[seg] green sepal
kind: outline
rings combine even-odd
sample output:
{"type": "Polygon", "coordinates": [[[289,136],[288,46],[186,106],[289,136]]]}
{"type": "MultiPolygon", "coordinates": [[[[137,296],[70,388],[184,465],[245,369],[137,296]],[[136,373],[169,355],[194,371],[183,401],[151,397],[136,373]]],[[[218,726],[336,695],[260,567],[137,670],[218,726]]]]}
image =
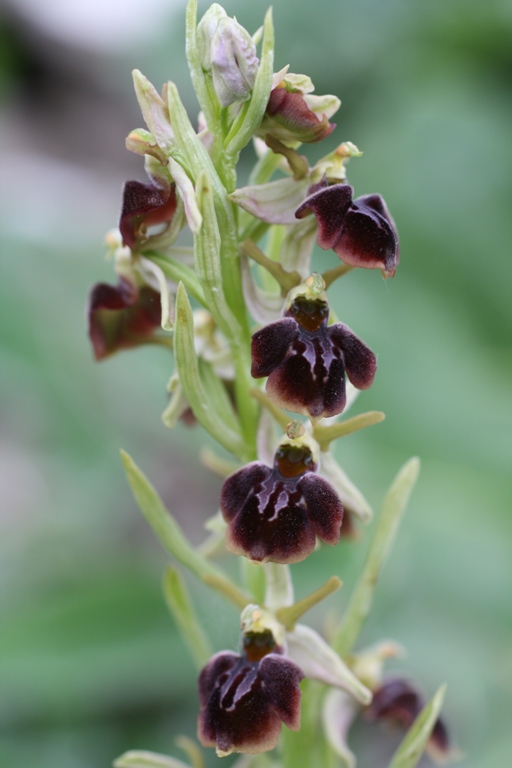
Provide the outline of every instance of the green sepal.
{"type": "Polygon", "coordinates": [[[333,642],[333,647],[341,657],[345,657],[352,649],[358,637],[363,624],[370,611],[376,586],[380,572],[394,541],[400,521],[419,474],[420,462],[417,457],[412,457],[401,469],[395,478],[386,495],[378,518],[362,573],[352,595],[341,624],[333,642]]]}
{"type": "Polygon", "coordinates": [[[181,282],[178,287],[176,301],[174,347],[178,372],[185,394],[196,417],[200,423],[213,438],[229,451],[237,456],[243,456],[247,450],[240,433],[227,426],[225,422],[216,410],[216,404],[211,392],[207,391],[200,374],[199,362],[194,348],[194,330],[192,309],[184,286],[181,282]]]}
{"type": "Polygon", "coordinates": [[[155,139],[158,145],[166,155],[170,155],[174,151],[175,145],[175,136],[171,124],[167,105],[163,99],[158,93],[150,81],[138,70],[134,69],[132,73],[136,95],[142,114],[151,134],[155,139]]]}
{"type": "Polygon", "coordinates": [[[319,444],[322,451],[326,451],[329,447],[330,443],[334,440],[378,423],[385,419],[385,414],[379,411],[370,411],[345,420],[328,425],[316,424],[313,429],[313,435],[315,439],[319,444]]]}
{"type": "Polygon", "coordinates": [[[205,74],[202,68],[199,58],[197,40],[197,0],[189,0],[187,4],[186,15],[186,53],[191,79],[200,107],[204,114],[206,122],[210,131],[215,134],[219,133],[220,129],[219,122],[219,110],[211,96],[206,81],[205,74]]]}
{"type": "Polygon", "coordinates": [[[256,132],[262,121],[269,99],[272,85],[274,54],[274,32],[272,16],[272,10],[270,7],[265,16],[263,37],[260,64],[251,98],[246,109],[242,109],[233,124],[225,141],[226,154],[235,158],[256,132]]]}
{"type": "Polygon", "coordinates": [[[389,764],[389,768],[415,768],[421,758],[439,715],[443,702],[446,689],[446,685],[441,685],[433,697],[425,706],[421,711],[408,731],[389,764]]]}
{"type": "Polygon", "coordinates": [[[113,764],[113,768],[192,768],[187,764],[175,758],[153,752],[145,751],[138,751],[134,750],[125,753],[115,760],[113,764]]]}
{"type": "Polygon", "coordinates": [[[212,650],[194,609],[184,581],[176,568],[169,566],[165,573],[163,583],[164,595],[168,606],[180,630],[183,639],[198,669],[202,668],[213,654],[212,650]]]}
{"type": "Polygon", "coordinates": [[[176,283],[182,282],[187,292],[200,304],[206,308],[206,301],[202,287],[193,269],[181,262],[168,256],[159,253],[155,251],[144,251],[144,257],[153,262],[159,267],[167,278],[176,283]]]}
{"type": "Polygon", "coordinates": [[[196,273],[203,288],[208,308],[214,317],[219,327],[228,339],[239,334],[238,324],[226,301],[223,283],[220,257],[221,249],[221,240],[214,205],[212,188],[206,173],[202,172],[197,176],[196,187],[196,196],[199,210],[203,219],[202,228],[194,235],[194,260],[196,273]]]}
{"type": "Polygon", "coordinates": [[[211,364],[202,358],[198,360],[199,366],[199,374],[209,398],[210,407],[214,409],[219,418],[227,428],[238,434],[241,434],[240,423],[226,389],[222,381],[215,372],[211,364]]]}

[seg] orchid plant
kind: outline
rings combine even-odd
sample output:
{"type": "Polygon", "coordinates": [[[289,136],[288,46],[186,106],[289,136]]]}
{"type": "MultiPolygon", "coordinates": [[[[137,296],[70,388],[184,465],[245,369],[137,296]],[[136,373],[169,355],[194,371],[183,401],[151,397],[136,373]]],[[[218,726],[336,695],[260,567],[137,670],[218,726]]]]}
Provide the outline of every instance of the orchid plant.
{"type": "MultiPolygon", "coordinates": [[[[356,758],[348,744],[350,726],[357,717],[397,720],[409,729],[389,768],[413,768],[425,749],[437,760],[453,756],[445,726],[439,718],[444,686],[426,704],[410,681],[386,678],[384,662],[401,651],[390,641],[359,649],[358,636],[371,607],[376,582],[417,477],[420,462],[414,457],[399,471],[384,500],[361,576],[338,626],[323,634],[300,621],[305,612],[342,586],[337,574],[300,601],[294,598],[293,567],[318,547],[333,546],[354,531],[355,519],[366,526],[373,518],[369,503],[338,464],[330,448],[335,440],[383,420],[378,410],[342,419],[360,390],[371,387],[377,368],[375,354],[335,313],[326,294],[332,283],[356,268],[379,270],[386,280],[394,276],[399,258],[397,229],[380,194],[354,196],[345,172],[348,160],[361,154],[355,145],[345,141],[311,167],[299,146],[324,140],[336,127],[330,120],[341,104],[334,95],[317,96],[309,77],[274,69],[274,36],[271,11],[253,36],[215,3],[197,24],[197,0],[189,0],[186,17],[186,50],[192,81],[201,110],[195,130],[172,81],[160,92],[137,70],[133,73],[136,95],[147,127],[130,132],[126,147],[144,158],[148,182],[130,181],[125,184],[119,227],[106,237],[119,284],[97,284],[91,291],[88,308],[89,334],[97,361],[140,344],[161,344],[173,351],[175,369],[169,383],[169,402],[162,419],[170,429],[181,419],[198,424],[218,443],[220,452],[204,451],[204,465],[224,478],[218,507],[206,524],[209,534],[201,547],[193,547],[144,474],[125,452],[121,457],[138,506],[174,561],[165,575],[165,596],[199,671],[197,737],[202,746],[215,748],[219,757],[241,752],[238,767],[355,766],[356,758]],[[184,568],[241,609],[239,654],[224,649],[213,656],[179,569],[184,568]],[[236,583],[216,561],[224,548],[245,561],[245,584],[236,583]],[[246,186],[237,186],[237,165],[241,151],[252,142],[257,159],[246,186]],[[314,244],[334,252],[333,267],[321,274],[314,271],[314,244]],[[184,228],[192,232],[193,248],[178,243],[184,228]]],[[[185,768],[185,763],[161,754],[132,751],[115,760],[116,768],[185,768]]],[[[182,740],[190,766],[201,768],[204,757],[198,745],[182,740]]]]}

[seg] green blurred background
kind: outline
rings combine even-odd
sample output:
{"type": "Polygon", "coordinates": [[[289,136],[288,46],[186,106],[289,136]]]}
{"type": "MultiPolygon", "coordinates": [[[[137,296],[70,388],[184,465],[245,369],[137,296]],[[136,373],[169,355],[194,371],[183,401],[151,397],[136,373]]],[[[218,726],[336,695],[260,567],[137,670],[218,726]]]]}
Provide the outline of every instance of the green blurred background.
{"type": "MultiPolygon", "coordinates": [[[[0,768],[101,768],[126,749],[143,748],[179,754],[172,741],[177,733],[194,734],[196,711],[194,670],[161,597],[160,580],[167,557],[139,517],[121,470],[118,449],[124,447],[148,473],[194,541],[202,540],[201,523],[216,510],[220,482],[201,469],[197,457],[203,438],[198,429],[169,432],[159,422],[173,360],[164,349],[140,349],[95,366],[85,334],[84,308],[87,291],[95,281],[113,279],[102,249],[103,232],[116,225],[123,180],[144,177],[141,160],[124,150],[124,135],[141,124],[129,73],[136,65],[158,86],[169,77],[176,81],[192,114],[195,110],[184,59],[184,0],[108,0],[83,2],[3,0],[0,30],[1,306],[0,576],[0,768]]],[[[512,5],[506,0],[350,0],[274,1],[277,47],[276,66],[310,74],[319,93],[333,92],[343,99],[334,138],[307,152],[314,159],[344,139],[364,149],[364,158],[350,162],[349,177],[358,195],[378,191],[384,196],[400,229],[402,262],[395,278],[385,283],[376,272],[352,272],[333,292],[338,314],[379,354],[379,373],[373,389],[361,396],[356,408],[385,410],[387,421],[339,443],[338,458],[376,507],[398,467],[413,453],[423,458],[422,476],[380,585],[364,641],[392,638],[407,646],[408,656],[393,666],[417,680],[428,695],[444,680],[448,682],[445,715],[468,768],[505,768],[512,753],[512,658],[511,377],[512,195],[512,5]]],[[[331,613],[338,616],[364,558],[367,535],[357,541],[317,553],[295,569],[300,596],[336,571],[346,582],[341,594],[328,600],[331,613]]],[[[237,614],[191,583],[215,649],[237,647],[237,614]]],[[[396,733],[358,727],[352,737],[362,768],[384,768],[398,741],[396,733]]],[[[266,3],[230,1],[225,8],[252,31],[261,23],[266,3]]],[[[316,253],[317,269],[332,263],[332,254],[316,253]]]]}

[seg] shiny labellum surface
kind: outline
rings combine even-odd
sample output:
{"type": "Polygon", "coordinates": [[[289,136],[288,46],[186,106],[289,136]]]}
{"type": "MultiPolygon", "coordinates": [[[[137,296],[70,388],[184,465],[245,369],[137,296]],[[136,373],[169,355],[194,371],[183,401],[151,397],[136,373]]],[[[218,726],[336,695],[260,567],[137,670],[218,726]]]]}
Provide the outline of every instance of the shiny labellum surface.
{"type": "Polygon", "coordinates": [[[294,731],[300,728],[300,692],[299,683],[303,676],[299,667],[284,656],[275,652],[265,653],[259,660],[251,661],[244,652],[242,656],[229,652],[221,652],[212,658],[200,673],[198,684],[199,689],[200,711],[198,722],[198,739],[205,746],[216,746],[219,754],[224,755],[234,752],[258,753],[270,750],[277,744],[283,722],[294,731]]]}
{"type": "Polygon", "coordinates": [[[228,526],[226,534],[226,547],[234,553],[245,556],[254,561],[262,562],[293,563],[305,559],[314,549],[317,536],[327,543],[335,544],[339,541],[343,512],[342,504],[333,488],[326,480],[315,473],[316,467],[308,449],[283,446],[277,452],[273,469],[260,462],[254,462],[234,473],[225,480],[221,492],[220,507],[228,526]]]}
{"type": "Polygon", "coordinates": [[[369,348],[343,323],[327,326],[329,308],[325,301],[296,298],[284,318],[263,327],[253,335],[251,348],[252,358],[251,375],[256,378],[268,376],[266,389],[273,402],[280,407],[316,419],[337,415],[343,411],[346,401],[345,373],[356,388],[365,389],[371,385],[376,371],[376,358],[369,348]]]}

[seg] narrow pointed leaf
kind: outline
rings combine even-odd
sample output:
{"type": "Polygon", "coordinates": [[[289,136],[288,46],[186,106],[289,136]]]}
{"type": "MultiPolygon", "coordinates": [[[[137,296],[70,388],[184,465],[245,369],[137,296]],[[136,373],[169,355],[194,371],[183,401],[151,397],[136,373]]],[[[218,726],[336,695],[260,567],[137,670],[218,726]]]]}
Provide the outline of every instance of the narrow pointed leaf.
{"type": "Polygon", "coordinates": [[[168,606],[171,611],[180,630],[183,639],[199,671],[204,666],[213,654],[211,647],[200,624],[184,582],[176,568],[170,567],[165,572],[163,585],[165,598],[168,606]]]}
{"type": "Polygon", "coordinates": [[[187,764],[172,757],[147,751],[130,751],[125,753],[114,761],[113,768],[192,768],[187,764]]]}
{"type": "Polygon", "coordinates": [[[178,523],[167,509],[154,488],[129,455],[125,452],[121,451],[122,462],[131,488],[138,505],[145,518],[167,551],[199,578],[233,601],[237,606],[246,605],[250,600],[223,575],[222,571],[211,564],[196,550],[191,546],[178,523]]]}
{"type": "Polygon", "coordinates": [[[216,411],[210,396],[205,387],[200,375],[199,365],[194,346],[194,331],[192,310],[184,286],[179,284],[176,301],[175,336],[175,354],[178,371],[185,394],[196,417],[203,427],[224,447],[229,451],[238,456],[245,454],[245,445],[241,435],[228,427],[216,411]]]}
{"type": "Polygon", "coordinates": [[[421,758],[433,729],[438,718],[443,702],[446,688],[446,684],[439,688],[434,696],[421,711],[407,733],[391,761],[388,768],[415,768],[421,758]]]}
{"type": "Polygon", "coordinates": [[[370,611],[377,581],[382,567],[394,541],[400,521],[419,474],[420,460],[415,456],[405,464],[397,475],[385,497],[380,515],[377,521],[363,571],[354,591],[333,644],[336,651],[344,657],[350,652],[356,642],[363,624],[370,611]]]}
{"type": "Polygon", "coordinates": [[[165,506],[155,489],[130,456],[126,452],[121,451],[122,462],[132,491],[141,511],[149,524],[166,549],[180,562],[192,572],[200,578],[208,573],[218,573],[216,569],[196,552],[186,538],[180,526],[165,506]]]}

